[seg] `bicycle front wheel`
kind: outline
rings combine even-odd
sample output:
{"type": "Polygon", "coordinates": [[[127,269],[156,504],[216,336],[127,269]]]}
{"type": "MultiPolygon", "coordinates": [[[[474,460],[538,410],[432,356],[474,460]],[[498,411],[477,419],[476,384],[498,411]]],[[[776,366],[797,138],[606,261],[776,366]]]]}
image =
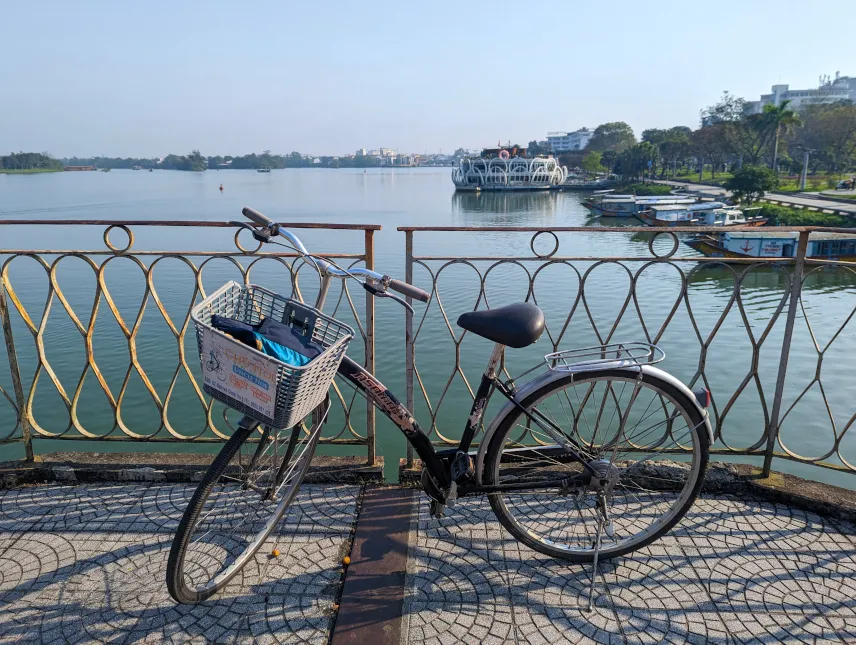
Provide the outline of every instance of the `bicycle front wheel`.
{"type": "Polygon", "coordinates": [[[517,407],[502,421],[487,450],[483,475],[484,484],[512,484],[519,488],[488,495],[497,518],[518,540],[540,552],[569,561],[584,562],[594,559],[599,525],[604,527],[599,554],[602,559],[623,555],[650,544],[672,528],[691,506],[701,486],[708,460],[709,440],[702,413],[682,391],[656,376],[621,370],[606,370],[569,375],[546,384],[521,403],[541,424],[535,423],[517,407]],[[584,465],[569,456],[569,444],[597,473],[589,486],[567,486],[584,472],[584,465]]]}
{"type": "Polygon", "coordinates": [[[167,566],[167,587],[172,598],[181,603],[195,603],[205,600],[224,588],[256,554],[291,504],[308,469],[319,438],[328,403],[320,406],[301,423],[288,430],[277,430],[265,427],[259,436],[256,423],[241,424],[212,463],[192,497],[180,522],[170,550],[167,566]],[[258,434],[258,441],[248,440],[258,434]]]}

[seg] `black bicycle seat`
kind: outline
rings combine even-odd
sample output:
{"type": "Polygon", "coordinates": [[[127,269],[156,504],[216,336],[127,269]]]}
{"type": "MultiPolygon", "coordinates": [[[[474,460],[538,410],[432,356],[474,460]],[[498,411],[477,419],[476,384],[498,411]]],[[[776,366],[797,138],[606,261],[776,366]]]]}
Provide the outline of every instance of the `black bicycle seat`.
{"type": "Polygon", "coordinates": [[[514,348],[521,348],[530,345],[539,339],[545,328],[545,319],[542,310],[534,303],[522,302],[493,309],[463,313],[457,320],[457,325],[477,335],[497,343],[514,348]]]}

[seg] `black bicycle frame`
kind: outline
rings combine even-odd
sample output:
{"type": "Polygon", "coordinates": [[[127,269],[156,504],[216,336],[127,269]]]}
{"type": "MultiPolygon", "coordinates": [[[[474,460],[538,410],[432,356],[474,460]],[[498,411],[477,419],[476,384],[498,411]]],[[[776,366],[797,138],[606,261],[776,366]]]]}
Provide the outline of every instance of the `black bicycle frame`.
{"type": "MultiPolygon", "coordinates": [[[[452,483],[451,472],[451,462],[460,453],[467,453],[479,428],[490,397],[494,390],[498,390],[535,424],[541,427],[548,425],[561,434],[563,430],[541,414],[530,412],[514,398],[514,391],[496,377],[496,372],[504,347],[498,344],[492,353],[487,369],[483,375],[459,444],[456,448],[437,451],[427,435],[421,429],[410,411],[394,395],[386,386],[356,362],[345,356],[337,372],[354,385],[401,430],[439,487],[447,490],[452,483]]],[[[477,485],[473,483],[463,485],[457,489],[460,494],[488,493],[516,489],[530,489],[555,487],[572,488],[588,484],[594,471],[580,454],[570,446],[563,446],[562,453],[567,460],[580,463],[584,469],[582,473],[574,476],[540,482],[522,482],[518,484],[477,485]]]]}

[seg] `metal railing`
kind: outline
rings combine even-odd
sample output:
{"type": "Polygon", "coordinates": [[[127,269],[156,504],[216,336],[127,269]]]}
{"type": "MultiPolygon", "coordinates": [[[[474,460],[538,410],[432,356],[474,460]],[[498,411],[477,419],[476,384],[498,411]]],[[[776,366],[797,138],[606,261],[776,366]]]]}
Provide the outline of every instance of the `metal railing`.
{"type": "MultiPolygon", "coordinates": [[[[461,378],[469,398],[456,404],[461,408],[472,401],[472,377],[479,378],[486,358],[483,348],[470,367],[464,364],[465,345],[475,337],[455,327],[449,309],[469,310],[491,307],[487,283],[503,270],[515,270],[525,284],[525,298],[538,304],[558,297],[560,309],[547,311],[546,347],[528,357],[586,343],[576,339],[581,332],[591,335],[597,344],[633,340],[661,343],[669,354],[672,345],[686,345],[691,338],[697,350],[673,352],[666,369],[686,372],[678,375],[692,386],[705,385],[712,393],[711,415],[715,433],[714,454],[763,456],[763,474],[768,475],[773,456],[843,471],[856,472],[856,455],[848,455],[847,434],[856,420],[856,357],[850,356],[849,373],[836,393],[836,411],[845,410],[844,414],[834,415],[821,370],[833,344],[856,330],[856,262],[814,259],[806,256],[810,234],[815,231],[856,233],[853,229],[778,227],[774,231],[799,233],[793,258],[720,258],[678,255],[682,233],[722,233],[722,228],[688,227],[664,230],[645,227],[502,227],[398,227],[406,236],[406,280],[432,293],[427,310],[406,317],[406,386],[408,407],[425,412],[430,423],[422,423],[437,444],[449,446],[456,443],[446,426],[461,426],[460,419],[443,412],[448,400],[458,395],[454,380],[461,378]],[[807,284],[825,280],[831,271],[850,297],[823,344],[806,310],[807,284]],[[648,243],[642,254],[621,256],[563,255],[558,250],[567,241],[571,247],[576,233],[586,240],[634,240],[648,243]],[[418,233],[421,244],[447,249],[448,235],[473,237],[466,249],[485,247],[484,239],[498,233],[506,236],[495,247],[511,248],[519,235],[521,252],[495,254],[415,254],[414,239],[418,233]],[[801,455],[782,434],[783,425],[799,419],[794,411],[813,390],[811,407],[812,426],[824,427],[829,436],[811,436],[814,455],[801,455]],[[659,306],[662,322],[654,323],[640,305],[647,289],[640,285],[653,270],[661,281],[672,271],[677,293],[659,306]],[[455,363],[447,380],[419,371],[419,338],[430,333],[429,361],[442,351],[443,342],[450,344],[455,363]],[[691,294],[713,271],[720,296],[707,302],[710,330],[703,331],[691,294]],[[606,324],[593,313],[597,290],[610,292],[599,299],[610,301],[618,311],[606,324]],[[799,349],[803,370],[788,372],[797,319],[801,321],[799,349]],[[779,290],[763,292],[764,305],[754,306],[747,295],[759,292],[756,282],[775,281],[779,290]],[[744,353],[718,339],[730,336],[741,323],[746,335],[744,353]],[[541,277],[558,268],[566,271],[567,282],[554,281],[546,291],[538,289],[541,277]],[[472,281],[467,304],[461,304],[461,273],[472,281]],[[452,295],[441,286],[445,273],[457,270],[452,295]],[[723,383],[710,383],[725,372],[737,386],[732,393],[723,383]],[[747,406],[740,400],[752,388],[757,389],[758,403],[747,406]],[[605,268],[625,277],[611,281],[596,278],[605,268]],[[744,362],[749,364],[745,373],[735,372],[744,362]],[[740,423],[731,423],[740,408],[740,423]],[[450,306],[445,298],[451,295],[454,301],[450,306]]],[[[759,231],[746,227],[729,227],[729,231],[759,231]]],[[[515,353],[507,351],[505,373],[511,377],[507,363],[515,353]]],[[[413,466],[413,453],[408,445],[407,464],[413,466]]],[[[804,428],[809,435],[818,428],[804,428]]],[[[524,289],[516,289],[517,300],[524,289]]]]}
{"type": "MultiPolygon", "coordinates": [[[[34,459],[34,439],[205,443],[223,441],[229,437],[236,418],[204,394],[199,383],[197,347],[189,309],[229,278],[255,282],[258,274],[275,285],[278,292],[313,303],[310,291],[317,287],[318,275],[293,253],[260,252],[261,245],[243,246],[250,234],[234,233],[234,248],[211,251],[229,240],[225,232],[217,234],[215,229],[236,228],[228,222],[188,221],[10,220],[0,222],[5,241],[16,231],[28,230],[19,248],[0,248],[0,322],[5,342],[11,387],[4,388],[0,361],[0,406],[11,406],[12,427],[0,428],[0,444],[22,442],[27,460],[34,459]],[[100,231],[105,248],[89,250],[24,248],[47,232],[59,233],[65,240],[80,237],[82,229],[100,231]],[[142,429],[137,400],[128,394],[132,381],[140,384],[155,406],[157,420],[142,429]],[[110,423],[85,417],[94,390],[101,391],[112,413],[110,423]],[[35,403],[43,387],[53,387],[62,402],[46,410],[35,403]],[[166,356],[171,356],[176,369],[155,378],[145,363],[155,353],[162,373],[166,356]],[[173,244],[202,237],[215,228],[198,250],[162,250],[173,244]],[[30,292],[47,277],[41,311],[30,292]],[[42,424],[41,418],[56,414],[56,407],[64,407],[68,419],[42,424]],[[79,365],[69,358],[75,338],[84,345],[79,365]],[[137,236],[149,237],[156,248],[135,249],[137,236]],[[159,267],[177,264],[188,269],[182,277],[176,269],[158,272],[159,267]],[[74,281],[74,289],[60,287],[65,273],[74,281]],[[180,380],[185,382],[181,403],[175,403],[180,380]],[[53,325],[65,325],[62,333],[52,332],[53,325]],[[132,283],[142,277],[142,286],[132,290],[132,283]],[[89,291],[80,285],[88,279],[93,283],[89,291]],[[105,318],[119,328],[107,330],[105,318]],[[198,423],[189,422],[194,407],[198,423]],[[124,232],[126,244],[114,241],[124,232]],[[121,357],[124,350],[129,354],[127,364],[121,357]]],[[[321,442],[366,446],[368,464],[375,464],[375,414],[373,406],[366,404],[365,425],[356,421],[356,392],[337,382],[333,387],[334,411],[321,442]]],[[[374,299],[366,293],[364,306],[358,307],[346,284],[331,290],[325,310],[351,323],[359,331],[351,353],[356,356],[362,339],[364,366],[373,373],[375,364],[374,299]]],[[[287,228],[362,231],[358,253],[319,253],[346,263],[374,268],[374,234],[379,225],[316,224],[302,222],[286,224],[287,228]]]]}

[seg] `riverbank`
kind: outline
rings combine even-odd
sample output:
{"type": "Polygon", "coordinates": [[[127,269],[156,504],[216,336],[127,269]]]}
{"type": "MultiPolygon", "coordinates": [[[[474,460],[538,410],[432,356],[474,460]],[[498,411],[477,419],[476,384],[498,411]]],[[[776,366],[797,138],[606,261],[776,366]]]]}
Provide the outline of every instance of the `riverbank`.
{"type": "Polygon", "coordinates": [[[820,212],[767,203],[762,203],[760,210],[757,214],[768,219],[768,226],[817,226],[851,228],[856,227],[856,218],[848,217],[840,215],[820,212]]]}
{"type": "Polygon", "coordinates": [[[64,172],[63,168],[44,168],[22,169],[6,169],[0,168],[0,174],[35,174],[59,172],[64,172]]]}
{"type": "MultiPolygon", "coordinates": [[[[831,189],[838,183],[840,177],[828,175],[817,175],[807,177],[805,189],[800,188],[800,177],[780,177],[776,192],[785,193],[818,192],[831,189]]],[[[722,187],[727,180],[731,178],[731,172],[718,173],[716,177],[705,177],[699,181],[697,172],[686,174],[680,174],[674,177],[670,177],[668,181],[682,182],[701,185],[722,187]]]]}

